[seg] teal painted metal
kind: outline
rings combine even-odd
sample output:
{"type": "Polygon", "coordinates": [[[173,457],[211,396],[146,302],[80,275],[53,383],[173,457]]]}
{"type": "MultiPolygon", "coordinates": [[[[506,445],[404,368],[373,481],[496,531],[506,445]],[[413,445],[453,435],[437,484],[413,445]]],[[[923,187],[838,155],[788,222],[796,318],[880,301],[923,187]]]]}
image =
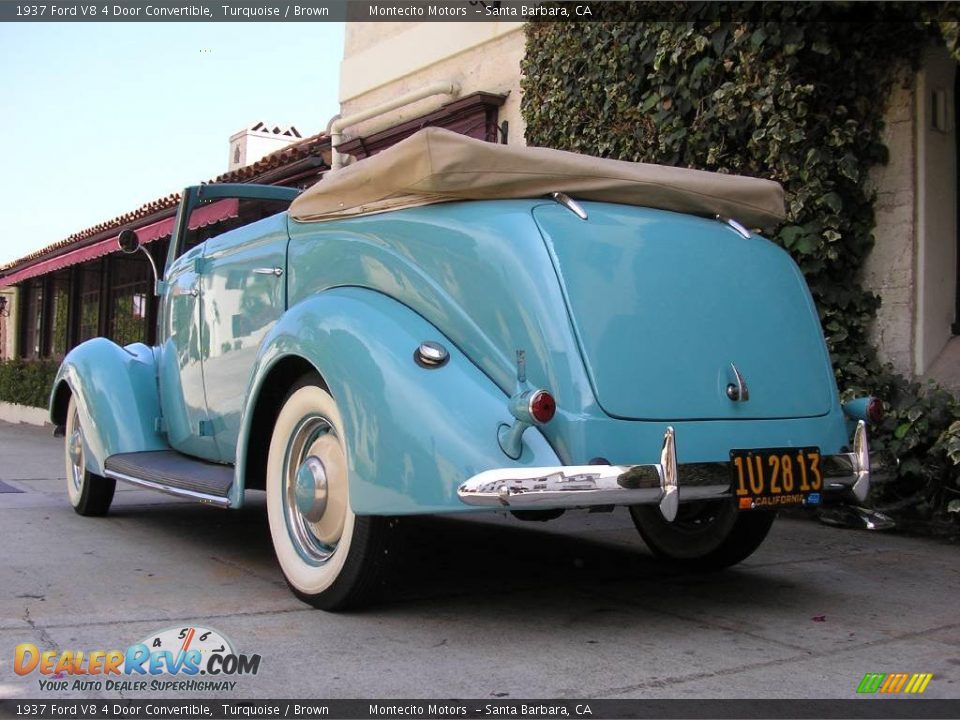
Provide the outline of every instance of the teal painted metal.
{"type": "MultiPolygon", "coordinates": [[[[291,308],[264,339],[262,352],[255,369],[245,417],[250,418],[264,378],[277,361],[291,355],[307,359],[323,377],[342,414],[350,465],[350,502],[358,514],[394,514],[467,510],[455,495],[458,485],[476,472],[492,467],[556,465],[558,458],[541,435],[532,427],[524,436],[524,452],[516,462],[505,457],[497,442],[497,427],[513,420],[507,408],[507,397],[442,332],[396,300],[369,289],[341,287],[306,298],[291,308]],[[423,340],[440,341],[450,352],[449,362],[437,369],[423,369],[413,361],[413,353],[423,340]]],[[[267,442],[267,438],[250,438],[248,424],[241,435],[240,449],[250,442],[267,442]]],[[[242,478],[245,469],[240,464],[237,475],[242,478]]]]}
{"type": "Polygon", "coordinates": [[[549,254],[532,219],[531,210],[545,201],[518,200],[442,204],[328,223],[290,223],[288,302],[291,308],[311,294],[341,285],[369,287],[397,299],[440,329],[509,397],[516,385],[516,349],[525,349],[529,384],[548,389],[562,408],[589,413],[599,410],[581,360],[549,254]]]}
{"type": "Polygon", "coordinates": [[[843,412],[852,420],[860,420],[869,421],[868,412],[868,407],[873,399],[870,395],[865,397],[854,398],[842,404],[843,412]]]}
{"type": "Polygon", "coordinates": [[[203,370],[203,355],[207,352],[210,332],[209,319],[202,316],[199,292],[200,277],[197,272],[197,260],[202,259],[204,245],[198,245],[175,259],[165,273],[167,288],[160,309],[158,361],[158,380],[161,402],[170,446],[186,454],[213,461],[219,460],[221,455],[214,435],[201,434],[201,424],[211,421],[206,404],[203,370]]]}
{"type": "Polygon", "coordinates": [[[791,418],[825,415],[836,403],[829,357],[814,306],[800,270],[783,250],[758,236],[745,239],[718,221],[654,209],[598,203],[583,203],[591,219],[585,223],[560,205],[537,207],[533,213],[549,247],[595,396],[607,414],[615,417],[659,420],[791,418]],[[738,371],[749,388],[749,401],[732,401],[726,389],[735,382],[738,371]]]}
{"type": "MultiPolygon", "coordinates": [[[[620,253],[603,246],[603,233],[619,234],[617,242],[625,242],[624,222],[637,234],[652,228],[653,240],[662,244],[693,235],[696,248],[712,243],[721,250],[733,244],[745,280],[768,270],[789,280],[792,302],[785,312],[797,322],[794,331],[806,335],[800,344],[811,367],[803,372],[820,379],[819,422],[787,424],[775,431],[773,423],[727,424],[722,421],[751,416],[739,406],[710,420],[712,427],[742,438],[740,448],[800,444],[800,429],[827,428],[808,443],[840,447],[848,442],[847,434],[835,435],[840,408],[828,358],[813,306],[790,258],[760,237],[744,240],[720,223],[657,210],[630,207],[628,216],[619,216],[621,206],[583,202],[590,218],[586,223],[551,201],[519,200],[443,204],[332,223],[290,225],[288,297],[291,307],[311,293],[341,284],[369,287],[396,298],[440,329],[508,396],[516,385],[515,348],[526,350],[527,377],[531,385],[548,389],[557,400],[557,416],[541,430],[565,464],[584,464],[596,456],[622,455],[621,442],[635,454],[617,462],[650,462],[636,453],[658,454],[666,421],[677,422],[697,416],[701,400],[683,385],[660,387],[662,380],[646,369],[653,354],[660,365],[675,351],[672,342],[642,347],[642,328],[626,329],[608,345],[626,393],[672,394],[674,415],[643,427],[613,421],[597,401],[570,315],[564,311],[570,284],[593,282],[590,306],[608,318],[636,311],[644,294],[619,277],[633,270],[620,253]],[[555,212],[569,217],[570,227],[554,228],[557,238],[543,239],[534,218],[537,213],[555,212]],[[550,255],[557,242],[581,243],[583,252],[550,255]],[[739,252],[744,243],[761,257],[757,264],[739,252]],[[676,235],[663,236],[670,224],[676,228],[676,235]],[[600,229],[600,237],[591,236],[594,222],[600,229]]],[[[771,389],[762,372],[750,364],[760,392],[741,406],[764,405],[765,415],[775,415],[778,396],[792,403],[797,396],[780,387],[771,389]]],[[[697,443],[684,451],[698,461],[726,461],[731,446],[697,430],[697,443]]],[[[703,302],[724,303],[705,281],[696,296],[655,298],[650,303],[676,302],[692,315],[695,329],[703,302]]],[[[723,357],[707,377],[710,402],[736,406],[724,395],[731,363],[739,359],[723,357]]],[[[653,260],[676,263],[688,260],[666,249],[655,248],[653,260]]],[[[758,344],[747,347],[751,363],[758,362],[758,344]]],[[[688,329],[679,321],[674,333],[679,339],[688,329]]],[[[748,326],[750,313],[736,319],[748,326]]],[[[714,284],[728,290],[728,280],[714,284]]]]}
{"type": "Polygon", "coordinates": [[[233,463],[239,422],[236,388],[244,386],[256,351],[249,348],[250,337],[259,334],[282,313],[284,305],[283,283],[276,277],[263,283],[253,272],[262,260],[284,269],[287,236],[285,214],[279,214],[222,235],[184,251],[184,240],[190,214],[202,203],[223,198],[292,201],[300,192],[293,188],[240,184],[190,186],[183,194],[165,268],[159,330],[159,385],[169,444],[179,451],[211,461],[233,463]],[[239,354],[226,361],[222,360],[230,351],[239,354]]]}
{"type": "Polygon", "coordinates": [[[234,464],[244,402],[241,390],[246,387],[262,341],[269,329],[279,320],[285,309],[285,280],[287,241],[286,216],[278,214],[209,240],[205,244],[206,272],[198,279],[202,308],[204,342],[202,348],[203,377],[207,412],[214,429],[218,460],[234,464]]]}
{"type": "Polygon", "coordinates": [[[212,239],[168,262],[157,358],[142,345],[129,352],[101,339],[70,353],[60,375],[83,399],[80,415],[96,428],[89,455],[100,467],[108,454],[167,447],[155,429],[161,406],[171,445],[186,453],[236,465],[230,505],[241,506],[250,443],[269,443],[269,437],[251,437],[252,420],[266,377],[284,358],[301,357],[324,377],[343,414],[351,475],[351,504],[360,515],[471,511],[457,499],[456,487],[472,475],[491,468],[586,463],[598,456],[617,464],[657,463],[667,423],[674,427],[680,463],[726,461],[734,448],[818,446],[826,455],[842,451],[850,439],[812,302],[792,261],[766,240],[741,238],[720,223],[656,210],[583,202],[590,219],[584,222],[549,200],[514,200],[441,204],[326,223],[300,224],[281,214],[212,239]],[[513,422],[508,400],[517,386],[516,349],[525,350],[527,381],[556,397],[558,413],[550,423],[524,432],[520,458],[511,461],[498,445],[498,429],[513,422]],[[441,343],[450,353],[449,363],[433,370],[414,363],[414,350],[427,339],[441,343]],[[736,363],[750,387],[749,402],[732,401],[725,391],[733,379],[730,363],[736,363]],[[730,338],[722,335],[719,318],[735,323],[730,338]],[[791,331],[785,340],[769,338],[773,329],[791,331]],[[213,429],[213,436],[200,436],[200,423],[213,429]]]}
{"type": "Polygon", "coordinates": [[[104,338],[94,338],[79,345],[67,354],[54,381],[50,404],[51,420],[58,425],[66,420],[55,415],[55,399],[66,384],[76,401],[84,434],[87,469],[102,475],[104,461],[112,454],[152,450],[164,450],[170,448],[155,427],[160,412],[156,381],[156,367],[153,349],[138,343],[123,348],[104,338]]]}

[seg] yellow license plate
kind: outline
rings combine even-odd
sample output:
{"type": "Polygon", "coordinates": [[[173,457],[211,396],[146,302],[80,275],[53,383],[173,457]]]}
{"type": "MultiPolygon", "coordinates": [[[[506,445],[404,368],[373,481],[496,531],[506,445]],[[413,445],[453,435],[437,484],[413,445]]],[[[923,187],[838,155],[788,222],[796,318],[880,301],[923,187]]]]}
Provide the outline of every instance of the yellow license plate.
{"type": "Polygon", "coordinates": [[[818,447],[800,448],[776,448],[741,450],[731,450],[730,455],[733,489],[740,509],[769,508],[797,505],[815,505],[820,503],[823,480],[821,469],[821,457],[818,447]]]}

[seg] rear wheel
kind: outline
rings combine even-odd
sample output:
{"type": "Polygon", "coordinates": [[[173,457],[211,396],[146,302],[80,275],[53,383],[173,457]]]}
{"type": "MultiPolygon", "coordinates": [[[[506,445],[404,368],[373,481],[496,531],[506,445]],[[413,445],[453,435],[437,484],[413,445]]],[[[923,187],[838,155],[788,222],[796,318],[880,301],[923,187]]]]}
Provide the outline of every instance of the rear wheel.
{"type": "Polygon", "coordinates": [[[773,512],[754,510],[740,513],[733,499],[682,504],[675,520],[671,523],[665,520],[656,506],[631,506],[630,512],[635,525],[646,544],[657,557],[693,568],[707,570],[724,568],[740,562],[753,553],[767,536],[775,517],[773,512]]]}
{"type": "Polygon", "coordinates": [[[348,458],[341,416],[334,400],[320,385],[319,377],[311,375],[303,378],[288,393],[275,424],[268,453],[266,486],[269,523],[276,556],[288,585],[301,600],[324,610],[341,610],[358,606],[372,599],[382,583],[386,557],[386,537],[389,527],[388,518],[355,516],[349,503],[348,458]]]}
{"type": "Polygon", "coordinates": [[[101,516],[107,513],[112,502],[115,490],[115,480],[103,477],[87,470],[86,464],[84,435],[75,398],[71,397],[68,407],[65,431],[65,465],[68,496],[74,509],[78,514],[86,516],[101,516]]]}

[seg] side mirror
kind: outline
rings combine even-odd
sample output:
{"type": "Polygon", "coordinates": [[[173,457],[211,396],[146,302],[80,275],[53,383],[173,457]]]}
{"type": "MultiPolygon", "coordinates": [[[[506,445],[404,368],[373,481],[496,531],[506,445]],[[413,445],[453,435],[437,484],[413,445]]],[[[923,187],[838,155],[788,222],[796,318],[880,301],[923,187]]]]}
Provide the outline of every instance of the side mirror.
{"type": "Polygon", "coordinates": [[[118,236],[118,243],[119,249],[128,254],[134,254],[140,247],[140,243],[137,235],[135,231],[128,229],[123,229],[118,236]]]}
{"type": "Polygon", "coordinates": [[[129,229],[125,229],[120,232],[117,240],[118,246],[121,251],[127,254],[135,254],[138,250],[142,251],[150,263],[153,272],[155,283],[155,294],[161,295],[159,278],[157,268],[152,256],[141,244],[135,231],[129,229]]]}

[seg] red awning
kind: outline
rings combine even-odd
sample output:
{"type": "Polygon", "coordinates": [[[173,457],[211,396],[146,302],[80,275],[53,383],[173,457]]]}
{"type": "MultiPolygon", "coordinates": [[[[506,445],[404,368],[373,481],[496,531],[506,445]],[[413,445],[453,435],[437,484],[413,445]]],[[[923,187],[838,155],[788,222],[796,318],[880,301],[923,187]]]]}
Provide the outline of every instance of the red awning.
{"type": "MultiPolygon", "coordinates": [[[[85,247],[72,250],[50,259],[39,259],[34,263],[0,279],[0,287],[8,286],[67,267],[94,259],[118,250],[117,242],[118,234],[85,247]]],[[[192,213],[189,225],[192,230],[238,216],[239,199],[229,198],[200,207],[192,213]]],[[[171,235],[176,217],[170,217],[135,229],[142,245],[171,235]]]]}

